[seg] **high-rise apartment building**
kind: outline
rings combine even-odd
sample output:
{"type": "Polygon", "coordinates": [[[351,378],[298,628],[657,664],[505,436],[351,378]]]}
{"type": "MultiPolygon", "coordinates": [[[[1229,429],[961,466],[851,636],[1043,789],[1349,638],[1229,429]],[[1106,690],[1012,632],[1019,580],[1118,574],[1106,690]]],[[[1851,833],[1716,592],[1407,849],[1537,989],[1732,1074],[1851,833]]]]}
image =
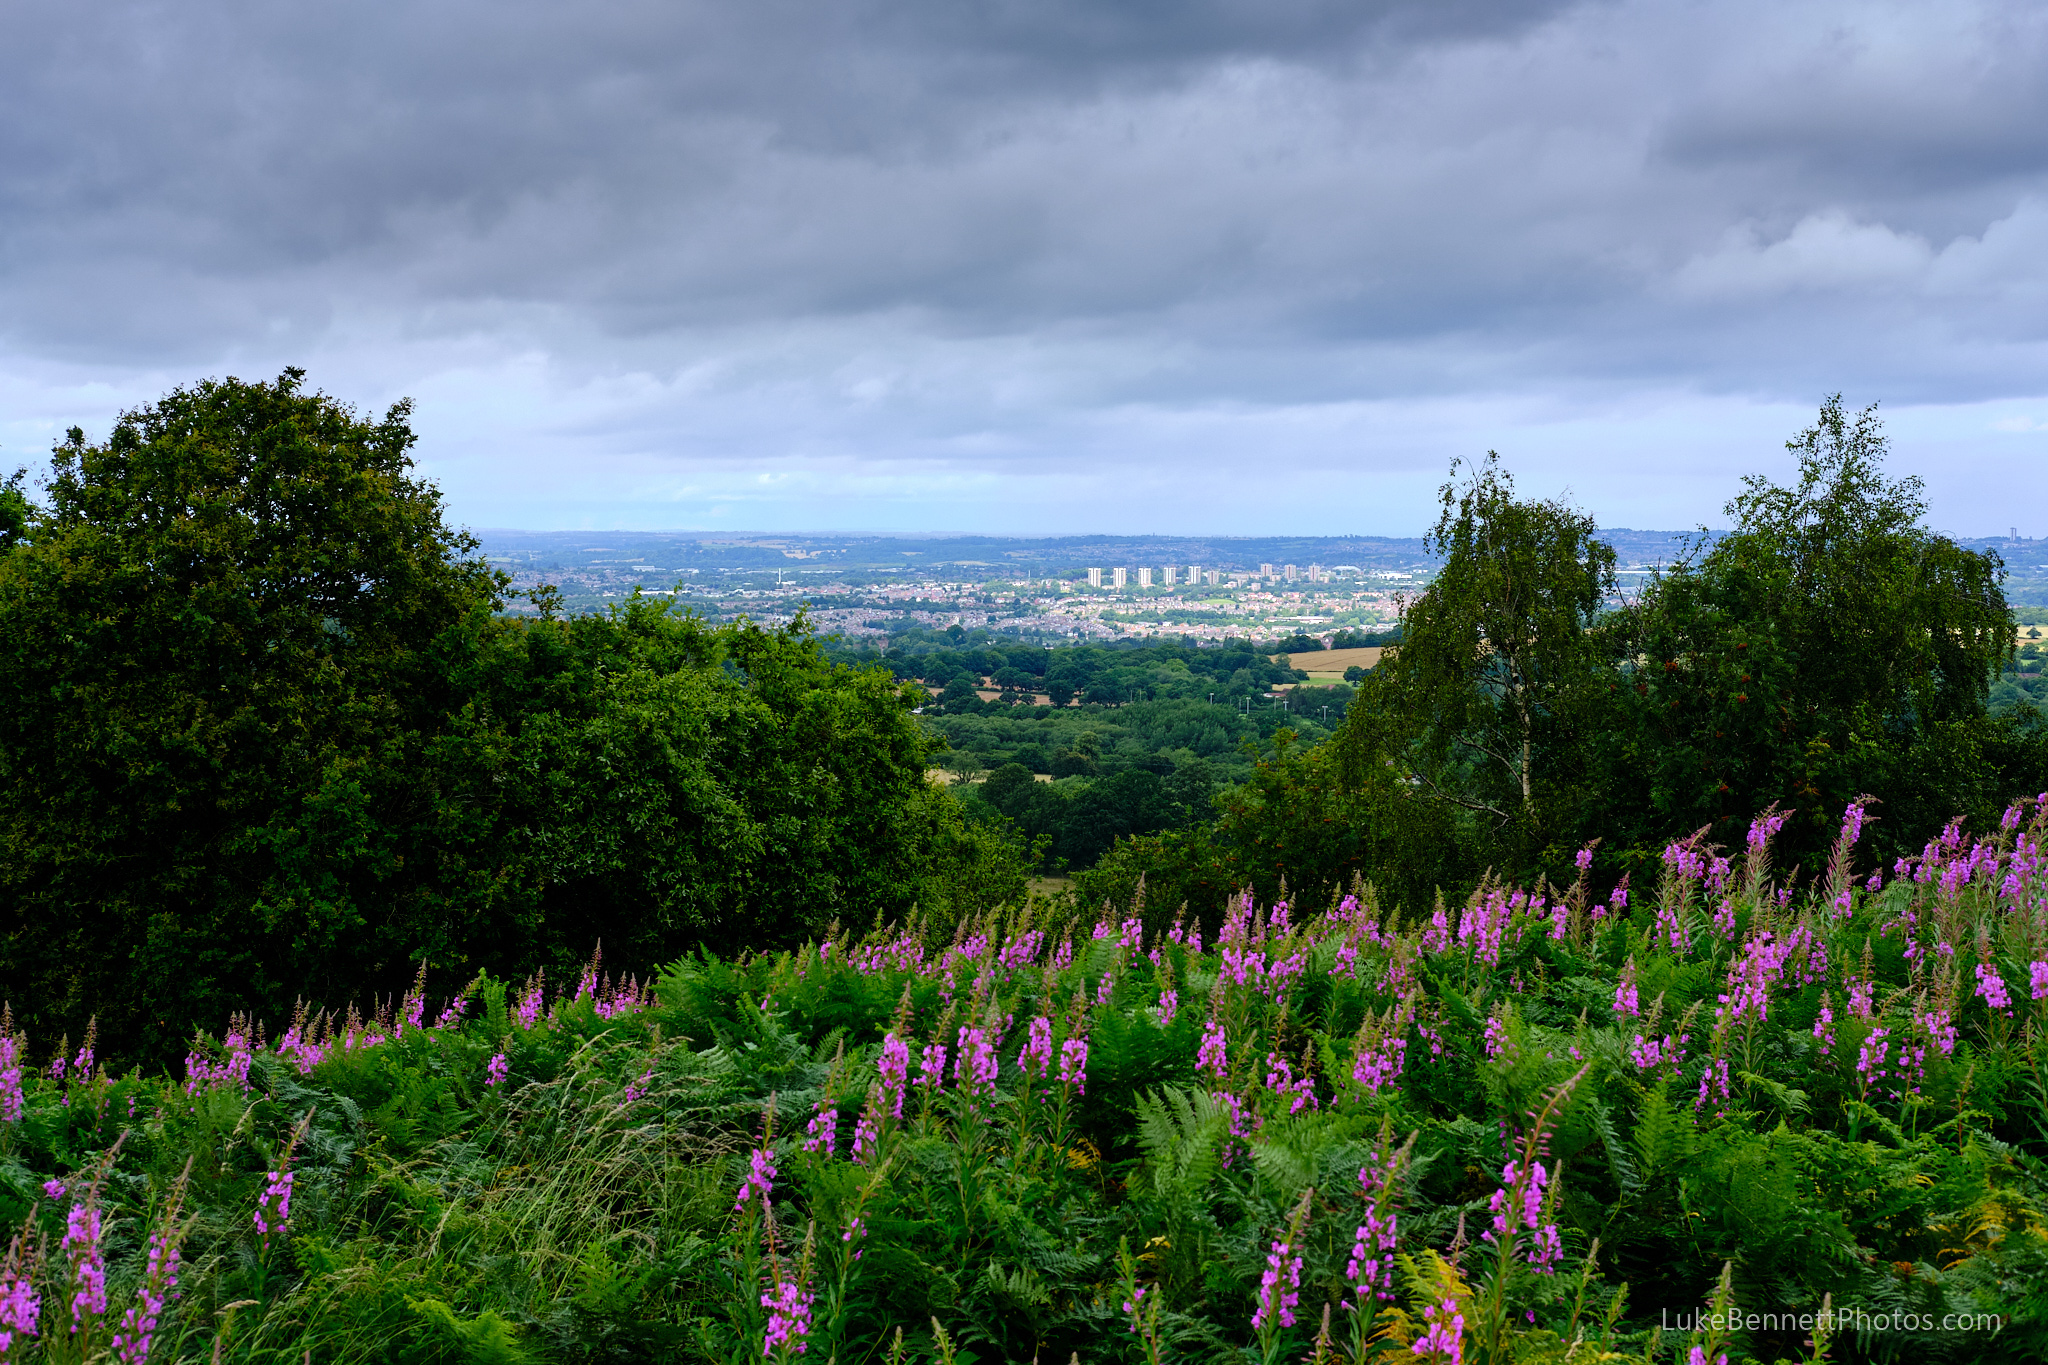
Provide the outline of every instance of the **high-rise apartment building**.
{"type": "Polygon", "coordinates": [[[1128,570],[1123,567],[1118,567],[1113,570],[1113,587],[1121,590],[1127,586],[1128,578],[1128,570]]]}
{"type": "Polygon", "coordinates": [[[1092,567],[1087,570],[1089,583],[1091,587],[1099,588],[1103,586],[1103,570],[1098,567],[1092,567]]]}
{"type": "Polygon", "coordinates": [[[1162,567],[1162,585],[1168,587],[1176,586],[1176,566],[1167,565],[1162,567]]]}
{"type": "Polygon", "coordinates": [[[1298,571],[1296,565],[1290,563],[1285,565],[1283,570],[1285,580],[1291,583],[1297,581],[1297,575],[1298,571]]]}
{"type": "Polygon", "coordinates": [[[1139,567],[1138,572],[1138,586],[1142,589],[1148,589],[1152,587],[1153,571],[1148,567],[1139,567]]]}
{"type": "Polygon", "coordinates": [[[1274,565],[1268,562],[1266,563],[1261,563],[1259,574],[1261,578],[1272,578],[1274,575],[1274,565]]]}
{"type": "Polygon", "coordinates": [[[1205,582],[1202,568],[1198,565],[1189,565],[1187,572],[1187,582],[1191,585],[1199,586],[1205,582]]]}
{"type": "Polygon", "coordinates": [[[1222,577],[1221,571],[1217,570],[1211,570],[1206,572],[1206,583],[1210,586],[1220,586],[1222,577]]]}

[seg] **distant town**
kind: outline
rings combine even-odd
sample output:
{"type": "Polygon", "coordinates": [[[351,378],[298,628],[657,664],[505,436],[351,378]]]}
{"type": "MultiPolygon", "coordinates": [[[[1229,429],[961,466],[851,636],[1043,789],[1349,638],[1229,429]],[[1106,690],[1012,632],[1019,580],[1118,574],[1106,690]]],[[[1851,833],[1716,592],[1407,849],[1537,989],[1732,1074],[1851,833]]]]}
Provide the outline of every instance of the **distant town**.
{"type": "MultiPolygon", "coordinates": [[[[1048,644],[1166,636],[1199,642],[1382,630],[1397,621],[1402,600],[1426,588],[1438,566],[1420,538],[924,537],[483,530],[476,532],[483,554],[511,577],[515,593],[551,584],[570,612],[601,610],[638,593],[671,597],[711,620],[746,616],[763,623],[786,622],[802,609],[820,632],[852,641],[883,638],[911,627],[979,629],[1048,644]]],[[[1711,542],[1714,534],[1623,530],[1602,532],[1617,553],[1619,597],[1628,597],[1651,575],[1711,542]]],[[[2048,605],[2048,556],[2041,541],[2013,537],[1980,542],[1999,551],[2012,573],[2008,596],[2016,604],[2048,605]]],[[[519,597],[507,609],[531,612],[531,603],[519,597]]]]}

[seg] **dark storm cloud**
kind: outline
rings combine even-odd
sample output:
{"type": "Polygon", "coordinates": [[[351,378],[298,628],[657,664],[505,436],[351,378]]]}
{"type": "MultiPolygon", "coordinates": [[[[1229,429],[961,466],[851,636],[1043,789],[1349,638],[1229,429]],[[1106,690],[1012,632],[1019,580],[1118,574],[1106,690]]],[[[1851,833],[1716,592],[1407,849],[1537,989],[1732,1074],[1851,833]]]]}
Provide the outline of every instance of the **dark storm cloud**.
{"type": "MultiPolygon", "coordinates": [[[[1340,3],[1336,0],[930,3],[264,5],[197,0],[188,4],[17,5],[0,56],[0,366],[46,396],[93,373],[171,375],[316,359],[373,392],[420,391],[441,374],[477,445],[501,413],[525,412],[529,467],[595,447],[650,459],[891,461],[970,474],[1155,448],[1200,463],[1230,441],[1285,442],[1305,466],[1353,461],[1358,432],[1311,410],[1536,395],[1583,410],[1649,390],[1803,404],[1829,390],[1935,405],[2041,394],[2048,314],[2048,20],[2029,5],[1340,3]]],[[[1437,449],[1413,440],[1378,456],[1387,469],[1439,463],[1437,449]]]]}

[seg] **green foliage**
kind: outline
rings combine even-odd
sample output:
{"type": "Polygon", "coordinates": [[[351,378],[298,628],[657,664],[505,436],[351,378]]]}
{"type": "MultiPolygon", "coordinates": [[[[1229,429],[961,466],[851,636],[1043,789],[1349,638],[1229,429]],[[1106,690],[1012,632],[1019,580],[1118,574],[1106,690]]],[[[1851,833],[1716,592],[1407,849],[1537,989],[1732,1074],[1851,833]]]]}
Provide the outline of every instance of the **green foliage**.
{"type": "Polygon", "coordinates": [[[1371,673],[1339,739],[1355,776],[1389,763],[1422,795],[1468,816],[1491,847],[1518,864],[1565,824],[1585,785],[1584,750],[1601,726],[1607,689],[1600,643],[1588,630],[1614,587],[1614,551],[1596,539],[1592,518],[1557,503],[1518,500],[1496,453],[1459,485],[1448,483],[1442,488],[1442,512],[1428,543],[1446,562],[1428,590],[1404,612],[1402,644],[1371,673]]]}
{"type": "Polygon", "coordinates": [[[330,1002],[360,995],[424,959],[452,986],[485,968],[507,975],[572,970],[598,940],[635,961],[662,961],[699,942],[724,949],[791,942],[842,915],[955,917],[1023,896],[1026,851],[999,826],[976,826],[923,778],[933,745],[910,713],[917,696],[881,670],[849,670],[826,661],[807,627],[712,626],[637,596],[605,616],[517,621],[496,615],[504,580],[472,556],[474,541],[444,525],[438,494],[412,476],[407,406],[363,418],[287,372],[274,382],[209,381],[123,416],[98,446],[76,431],[57,449],[49,499],[0,557],[0,987],[39,1034],[80,1033],[95,1014],[106,1053],[174,1057],[197,1024],[245,1007],[283,1018],[300,991],[330,1002]]]}
{"type": "Polygon", "coordinates": [[[2048,1263],[2048,1131],[2040,1085],[2048,1004],[2019,997],[2048,946],[2028,913],[2044,874],[2027,862],[2017,894],[1967,879],[1943,891],[1941,869],[2001,862],[2048,835],[2048,810],[2027,806],[2010,830],[1934,854],[1930,878],[1853,896],[1846,917],[1820,892],[1783,904],[1762,855],[1725,873],[1734,928],[1701,912],[1682,867],[1633,914],[1593,915],[1584,884],[1561,892],[1562,916],[1498,885],[1430,918],[1396,922],[1371,891],[1322,917],[1237,901],[1216,945],[1112,922],[1046,933],[1031,910],[961,924],[936,942],[921,923],[733,958],[701,951],[662,970],[652,995],[610,987],[594,969],[561,995],[484,977],[445,1023],[426,1026],[418,993],[367,1018],[303,1017],[274,1049],[244,1026],[202,1052],[191,1083],[113,1076],[90,1061],[25,1075],[20,1117],[0,1117],[0,1214],[45,1231],[15,1262],[43,1288],[50,1341],[70,1268],[55,1239],[68,1203],[94,1197],[107,1218],[111,1297],[98,1340],[133,1299],[149,1231],[183,1227],[182,1296],[165,1313],[168,1356],[244,1361],[754,1361],[808,1359],[1268,1359],[1406,1360],[1453,1303],[1467,1361],[1664,1360],[1697,1346],[1741,1361],[1803,1357],[1802,1330],[1755,1323],[1686,1328],[1702,1305],[1774,1315],[1915,1313],[1912,1325],[1870,1336],[1838,1331],[1833,1358],[2027,1358],[2048,1336],[2039,1276],[2048,1263]],[[1357,1229],[1393,1216],[1380,1293],[1359,1299],[1357,1229]],[[295,1177],[289,1236],[264,1242],[254,1215],[280,1169],[295,1177]],[[1298,1257],[1299,1304],[1254,1324],[1266,1272],[1298,1257]],[[1769,1010],[1714,1017],[1782,942],[1761,982],[1769,1010]],[[1954,991],[1981,966],[2008,974],[2010,1006],[1954,991]],[[774,1346],[770,1304],[807,1303],[808,1334],[774,1346]],[[1885,1037],[1900,1045],[1874,1085],[1857,1062],[1885,1037]],[[1863,957],[1862,944],[1910,935],[1919,951],[1863,957]],[[1653,908],[1682,907],[1676,946],[1653,908]]]}
{"type": "Polygon", "coordinates": [[[1791,857],[1813,860],[1832,835],[1826,816],[1862,792],[1880,797],[1888,845],[1909,852],[1956,814],[1985,820],[2019,774],[2004,770],[2016,759],[2038,770],[2038,756],[2019,759],[2012,730],[1986,716],[1991,681],[2014,651],[2016,632],[2001,589],[2004,571],[1995,553],[1969,551],[1923,528],[1919,480],[1886,481],[1880,468],[1887,449],[1874,409],[1849,415],[1837,397],[1826,402],[1815,425],[1787,445],[1800,462],[1797,483],[1781,487],[1754,475],[1726,509],[1736,527],[1694,563],[1680,564],[1656,582],[1616,625],[1617,684],[1610,816],[1627,842],[1647,842],[1649,829],[1714,827],[1717,836],[1773,801],[1800,814],[1788,836],[1791,857]]]}

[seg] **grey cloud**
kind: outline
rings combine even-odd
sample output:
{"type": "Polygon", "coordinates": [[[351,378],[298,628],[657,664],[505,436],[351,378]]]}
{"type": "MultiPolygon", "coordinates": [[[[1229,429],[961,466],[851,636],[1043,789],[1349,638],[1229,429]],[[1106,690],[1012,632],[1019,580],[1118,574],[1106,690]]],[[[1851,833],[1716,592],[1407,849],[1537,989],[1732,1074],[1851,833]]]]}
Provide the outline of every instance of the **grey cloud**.
{"type": "MultiPolygon", "coordinates": [[[[2048,21],[2036,7],[1610,3],[1001,0],[997,3],[376,4],[292,10],[240,0],[17,7],[0,64],[0,354],[90,370],[252,369],[314,357],[404,391],[406,365],[546,388],[535,446],[761,461],[903,453],[932,469],[1025,469],[1134,441],[1214,455],[1216,439],[1288,440],[1317,411],[1544,393],[1595,406],[1635,390],[1805,401],[1835,388],[1928,404],[2040,393],[2048,325],[2048,21]]],[[[1341,439],[1299,436],[1299,459],[1324,468],[1344,459],[1341,439]]],[[[1404,467],[1423,446],[1404,438],[1374,457],[1404,467]]]]}

